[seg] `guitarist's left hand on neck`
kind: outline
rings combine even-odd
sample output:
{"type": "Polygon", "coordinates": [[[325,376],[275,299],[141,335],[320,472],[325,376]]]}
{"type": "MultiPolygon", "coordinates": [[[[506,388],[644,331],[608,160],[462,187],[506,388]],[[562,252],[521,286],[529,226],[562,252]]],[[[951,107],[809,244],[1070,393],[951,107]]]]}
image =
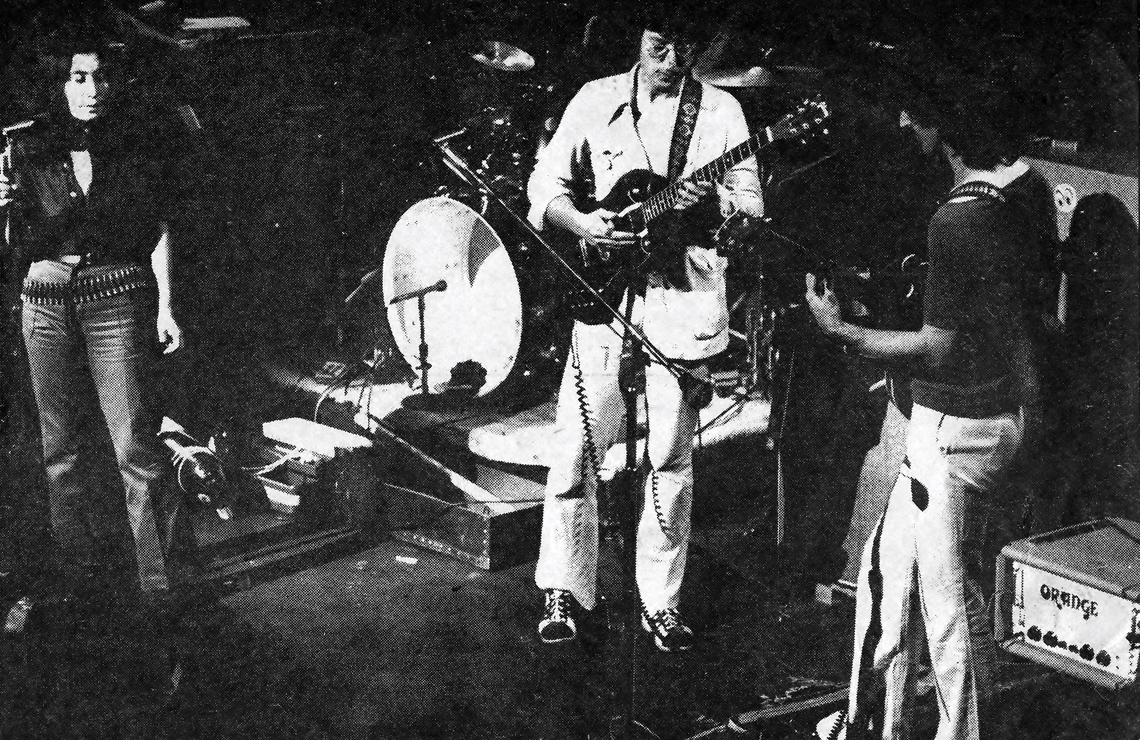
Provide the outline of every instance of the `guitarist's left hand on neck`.
{"type": "Polygon", "coordinates": [[[684,180],[678,189],[677,200],[673,207],[676,211],[683,211],[695,205],[711,191],[713,187],[712,182],[696,182],[684,180]]]}

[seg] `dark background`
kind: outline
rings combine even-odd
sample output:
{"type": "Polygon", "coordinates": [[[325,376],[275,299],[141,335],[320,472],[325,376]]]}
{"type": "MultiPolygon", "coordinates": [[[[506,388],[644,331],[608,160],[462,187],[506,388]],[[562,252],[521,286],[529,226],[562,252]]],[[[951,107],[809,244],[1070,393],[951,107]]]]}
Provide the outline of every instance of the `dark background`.
{"type": "MultiPolygon", "coordinates": [[[[240,15],[252,22],[246,39],[227,33],[183,50],[128,34],[127,58],[135,119],[169,150],[183,171],[185,212],[178,229],[178,303],[189,346],[166,364],[168,412],[204,436],[217,429],[260,424],[262,410],[282,395],[258,372],[264,360],[350,356],[390,342],[384,315],[367,304],[345,311],[342,299],[380,262],[391,227],[411,205],[444,189],[461,199],[472,197],[439,162],[430,138],[467,126],[477,132],[465,155],[488,158],[507,195],[517,195],[528,172],[542,119],[557,113],[582,81],[630,67],[634,34],[617,19],[626,3],[514,2],[186,2],[146,20],[171,33],[179,16],[240,15]],[[469,58],[486,38],[510,42],[535,57],[535,70],[513,75],[482,67],[469,58]],[[188,130],[177,110],[192,106],[203,130],[188,130]],[[581,43],[587,19],[601,14],[588,47],[581,43]]],[[[920,48],[935,66],[1003,84],[1019,99],[1025,138],[1074,142],[1090,168],[1137,175],[1137,26],[1135,2],[863,2],[729,2],[719,11],[732,32],[721,67],[808,66],[822,71],[809,85],[736,91],[753,126],[771,123],[808,92],[822,91],[835,114],[829,139],[778,150],[764,164],[770,215],[821,257],[855,269],[889,264],[923,238],[907,229],[909,199],[896,185],[906,169],[893,89],[923,82],[902,51],[920,48]],[[787,174],[829,153],[827,165],[787,188],[787,174]]],[[[208,615],[189,638],[200,655],[199,687],[177,709],[168,737],[258,736],[317,737],[527,737],[574,728],[590,698],[580,688],[605,680],[591,654],[540,660],[531,644],[534,611],[525,568],[472,588],[478,598],[456,601],[470,576],[452,562],[410,551],[431,565],[429,576],[405,576],[388,562],[397,545],[390,543],[361,560],[373,576],[370,624],[351,623],[360,604],[333,603],[307,614],[297,600],[354,574],[346,561],[294,575],[208,615]],[[367,695],[374,723],[352,714],[367,695]],[[353,664],[362,655],[379,655],[385,666],[353,664]]],[[[792,674],[844,679],[846,619],[743,587],[718,564],[730,555],[748,570],[801,587],[836,576],[859,464],[878,435],[884,397],[865,392],[881,369],[840,355],[793,308],[807,263],[790,259],[738,266],[738,282],[762,272],[772,280],[774,306],[788,307],[780,340],[798,355],[782,432],[790,541],[782,553],[758,543],[771,534],[774,458],[746,445],[710,452],[699,462],[697,527],[706,535],[692,569],[697,623],[718,634],[701,660],[654,665],[660,704],[727,714],[781,688],[792,674]],[[723,547],[710,531],[735,533],[723,547]]],[[[1105,241],[1118,247],[1078,255],[1104,278],[1082,283],[1089,316],[1060,344],[1054,433],[1007,510],[1006,531],[1015,532],[1035,496],[1034,530],[1108,514],[1138,519],[1135,222],[1105,241]]],[[[12,324],[5,321],[2,553],[40,550],[47,540],[35,436],[12,324]]],[[[1042,736],[1127,738],[1135,712],[1063,683],[1023,695],[1010,711],[1042,736]]],[[[38,112],[26,93],[32,20],[75,13],[83,3],[9,0],[0,11],[0,118],[5,124],[38,112]]],[[[117,736],[100,718],[100,698],[62,711],[58,697],[48,719],[82,718],[97,736],[117,736]]],[[[541,295],[561,291],[555,273],[538,268],[525,277],[541,295]]],[[[77,668],[77,685],[98,680],[105,664],[93,659],[77,668]]],[[[29,710],[8,726],[27,731],[44,718],[29,710]]],[[[20,685],[0,685],[0,698],[29,699],[20,685]]],[[[519,248],[504,216],[492,214],[491,223],[519,248]]]]}

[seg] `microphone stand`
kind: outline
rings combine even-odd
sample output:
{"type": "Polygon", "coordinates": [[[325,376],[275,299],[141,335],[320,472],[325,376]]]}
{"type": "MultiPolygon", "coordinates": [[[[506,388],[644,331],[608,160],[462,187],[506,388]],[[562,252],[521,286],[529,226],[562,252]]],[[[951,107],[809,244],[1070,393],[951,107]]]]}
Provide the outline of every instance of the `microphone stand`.
{"type": "Polygon", "coordinates": [[[425,308],[425,295],[418,295],[417,302],[420,336],[419,355],[421,382],[421,395],[426,396],[429,394],[428,380],[428,371],[431,365],[428,361],[428,345],[426,339],[425,308]]]}
{"type": "MultiPolygon", "coordinates": [[[[0,374],[6,378],[5,390],[0,396],[0,419],[9,426],[25,430],[35,421],[27,401],[28,386],[25,370],[26,364],[24,343],[20,337],[19,321],[21,306],[19,301],[20,267],[13,225],[14,202],[3,209],[3,248],[0,252],[0,335],[6,335],[10,332],[14,341],[9,342],[10,350],[3,351],[0,360],[0,374]]],[[[13,135],[34,125],[38,118],[2,128],[5,146],[0,156],[0,173],[11,178],[13,163],[13,135]]]]}
{"type": "MultiPolygon", "coordinates": [[[[641,737],[659,740],[659,736],[637,719],[640,678],[639,666],[640,600],[636,591],[636,556],[638,500],[643,500],[646,481],[644,468],[638,465],[636,436],[638,389],[639,379],[643,379],[647,366],[646,343],[632,332],[627,330],[623,339],[623,348],[619,370],[619,383],[625,407],[626,422],[625,465],[626,486],[624,500],[615,502],[612,494],[607,508],[613,513],[610,536],[617,541],[619,552],[621,592],[616,607],[621,608],[620,600],[625,599],[626,618],[620,624],[627,655],[627,677],[620,676],[620,664],[612,679],[615,706],[619,708],[624,704],[627,712],[611,716],[608,730],[611,740],[630,740],[641,737]],[[623,687],[627,693],[623,698],[619,695],[623,687]]],[[[643,295],[644,279],[637,275],[627,290],[627,312],[631,311],[636,295],[643,295]]]]}
{"type": "MultiPolygon", "coordinates": [[[[639,737],[659,740],[659,736],[636,718],[638,689],[638,651],[640,631],[640,606],[634,579],[637,526],[635,501],[644,496],[644,484],[637,458],[637,377],[645,368],[648,354],[678,379],[689,373],[669,360],[624,313],[608,303],[592,285],[550,245],[525,217],[518,215],[450,146],[449,141],[466,132],[462,130],[432,140],[442,152],[447,166],[459,176],[473,184],[521,225],[531,237],[547,251],[574,281],[578,283],[624,327],[623,344],[623,364],[626,369],[620,380],[626,415],[626,474],[628,483],[625,499],[615,506],[611,495],[609,505],[603,507],[599,499],[599,510],[609,509],[615,513],[621,579],[621,596],[627,600],[628,609],[625,619],[619,622],[619,632],[623,638],[617,654],[627,653],[628,678],[612,675],[611,693],[613,706],[625,705],[625,713],[619,712],[610,717],[608,732],[612,740],[631,740],[639,737]]],[[[632,285],[627,290],[627,312],[631,311],[634,299],[641,291],[632,285]]]]}
{"type": "Polygon", "coordinates": [[[441,280],[431,285],[395,296],[388,302],[390,306],[415,298],[417,299],[420,341],[419,346],[419,368],[421,376],[421,397],[430,395],[428,383],[428,370],[431,366],[428,360],[428,344],[426,338],[425,305],[425,298],[428,293],[446,290],[447,284],[445,280],[441,280]]]}

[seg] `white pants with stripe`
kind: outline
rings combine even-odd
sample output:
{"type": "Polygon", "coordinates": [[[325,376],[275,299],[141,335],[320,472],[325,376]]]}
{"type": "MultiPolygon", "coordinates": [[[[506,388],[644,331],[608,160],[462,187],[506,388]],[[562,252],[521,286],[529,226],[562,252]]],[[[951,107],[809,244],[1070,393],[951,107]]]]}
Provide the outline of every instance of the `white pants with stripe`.
{"type": "MultiPolygon", "coordinates": [[[[582,606],[591,610],[596,604],[598,531],[597,470],[610,446],[621,436],[625,421],[625,408],[618,377],[623,331],[620,324],[591,326],[575,322],[572,347],[560,386],[555,435],[546,489],[541,541],[535,579],[539,589],[568,589],[582,606]],[[590,441],[588,445],[579,394],[583,394],[588,412],[590,441]]],[[[693,474],[692,451],[698,412],[683,401],[677,379],[661,365],[652,362],[647,369],[645,399],[648,421],[647,453],[651,469],[647,478],[636,540],[636,579],[641,598],[650,612],[676,607],[685,568],[690,531],[693,474]]]]}
{"type": "Polygon", "coordinates": [[[859,687],[868,670],[883,673],[885,694],[883,738],[902,740],[910,736],[909,705],[914,693],[913,667],[921,651],[920,622],[929,647],[940,717],[936,740],[977,740],[984,736],[984,714],[991,697],[996,648],[979,583],[993,574],[980,559],[988,507],[1002,503],[986,500],[999,486],[1022,441],[1024,414],[1008,413],[980,420],[951,416],[914,404],[907,439],[907,453],[885,511],[863,552],[856,601],[855,646],[848,717],[859,717],[859,687]],[[880,633],[870,666],[860,665],[869,631],[880,633]]]}

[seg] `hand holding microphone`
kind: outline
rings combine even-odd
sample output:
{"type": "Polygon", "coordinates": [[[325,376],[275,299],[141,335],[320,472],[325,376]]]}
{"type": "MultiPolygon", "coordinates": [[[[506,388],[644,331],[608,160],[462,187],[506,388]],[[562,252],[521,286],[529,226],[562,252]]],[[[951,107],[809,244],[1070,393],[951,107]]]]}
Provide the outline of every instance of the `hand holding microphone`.
{"type": "Polygon", "coordinates": [[[0,158],[0,208],[5,208],[13,203],[16,197],[17,185],[11,178],[12,152],[12,141],[13,135],[29,130],[47,119],[46,114],[40,114],[30,119],[3,128],[0,132],[4,136],[6,145],[0,158]]]}
{"type": "Polygon", "coordinates": [[[17,187],[9,178],[11,153],[9,146],[0,157],[0,208],[5,208],[15,201],[17,187]]]}

